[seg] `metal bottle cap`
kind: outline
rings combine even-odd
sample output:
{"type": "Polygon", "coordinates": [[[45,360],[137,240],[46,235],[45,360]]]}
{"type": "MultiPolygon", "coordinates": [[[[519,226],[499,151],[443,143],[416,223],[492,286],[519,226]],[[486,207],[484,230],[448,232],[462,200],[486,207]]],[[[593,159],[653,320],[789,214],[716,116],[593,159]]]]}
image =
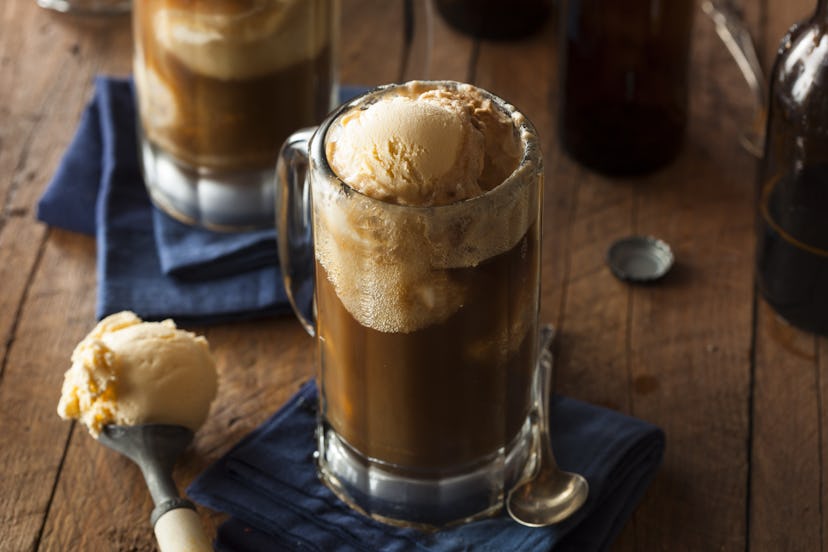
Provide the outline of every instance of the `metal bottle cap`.
{"type": "Polygon", "coordinates": [[[674,257],[669,245],[659,239],[649,236],[632,236],[618,240],[611,245],[607,253],[607,262],[614,275],[625,281],[636,282],[647,282],[656,280],[664,276],[673,265],[674,257]]]}

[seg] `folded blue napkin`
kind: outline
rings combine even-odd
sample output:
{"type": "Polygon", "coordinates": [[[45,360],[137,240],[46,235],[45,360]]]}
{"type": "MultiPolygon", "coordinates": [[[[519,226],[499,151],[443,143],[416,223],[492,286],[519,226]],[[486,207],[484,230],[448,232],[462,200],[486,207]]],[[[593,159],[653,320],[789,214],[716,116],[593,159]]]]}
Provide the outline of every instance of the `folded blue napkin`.
{"type": "MultiPolygon", "coordinates": [[[[98,249],[98,292],[96,313],[99,318],[128,308],[146,319],[175,318],[183,323],[204,324],[278,314],[289,310],[277,263],[275,233],[272,229],[239,233],[219,233],[182,224],[151,205],[139,168],[135,125],[136,117],[133,88],[130,79],[100,77],[95,80],[95,94],[82,116],[78,129],[53,178],[38,203],[37,218],[50,225],[96,236],[98,249]]],[[[365,90],[357,87],[343,87],[341,97],[350,98],[365,90]]]]}
{"type": "Polygon", "coordinates": [[[153,206],[153,225],[161,269],[166,274],[189,280],[201,280],[235,274],[277,263],[278,257],[275,228],[233,233],[215,232],[182,223],[153,206]]]}
{"type": "Polygon", "coordinates": [[[258,262],[252,263],[238,252],[250,246],[251,236],[231,234],[220,235],[180,224],[155,209],[151,204],[142,179],[137,153],[134,93],[129,79],[96,78],[94,97],[84,112],[78,129],[53,179],[38,203],[38,218],[51,225],[95,235],[97,242],[97,272],[98,288],[96,313],[99,318],[121,310],[133,310],[141,317],[152,320],[171,317],[185,324],[213,323],[282,313],[289,309],[277,264],[273,233],[266,239],[256,236],[253,242],[258,245],[258,262]]]}
{"type": "Polygon", "coordinates": [[[659,428],[619,413],[556,395],[550,403],[551,436],[561,468],[583,473],[590,484],[590,497],[573,517],[556,526],[533,529],[515,523],[506,514],[430,533],[385,525],[353,511],[333,495],[317,478],[314,461],[317,389],[311,380],[280,410],[203,473],[186,489],[190,498],[206,506],[233,516],[217,530],[216,549],[237,552],[272,550],[343,552],[420,550],[437,552],[460,551],[508,552],[548,550],[582,552],[605,550],[626,523],[661,463],[665,444],[664,434],[659,428]]]}

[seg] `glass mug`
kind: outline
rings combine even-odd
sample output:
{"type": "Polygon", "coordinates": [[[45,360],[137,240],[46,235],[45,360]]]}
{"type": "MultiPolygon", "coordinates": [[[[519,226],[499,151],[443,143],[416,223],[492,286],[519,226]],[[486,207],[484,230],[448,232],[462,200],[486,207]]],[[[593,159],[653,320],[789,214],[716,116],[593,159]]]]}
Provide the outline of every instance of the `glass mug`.
{"type": "Polygon", "coordinates": [[[153,202],[167,213],[184,222],[221,230],[239,230],[273,226],[273,169],[281,144],[295,129],[320,122],[336,102],[335,55],[337,0],[142,0],[134,3],[133,18],[135,43],[134,74],[139,116],[139,138],[144,179],[153,202]]]}
{"type": "MultiPolygon", "coordinates": [[[[542,185],[542,159],[537,136],[531,124],[506,102],[482,90],[477,90],[512,121],[521,152],[518,166],[499,185],[479,196],[442,206],[422,207],[385,202],[360,193],[339,179],[327,161],[326,144],[341,118],[394,94],[401,85],[386,85],[364,95],[337,109],[317,128],[297,132],[284,144],[277,168],[277,230],[280,261],[289,298],[304,327],[315,337],[320,393],[317,466],[322,480],[345,502],[376,519],[394,524],[439,526],[499,512],[505,495],[532,463],[536,430],[530,415],[536,395],[532,385],[537,373],[542,185]]],[[[444,80],[416,83],[428,88],[468,86],[444,80]]]]}

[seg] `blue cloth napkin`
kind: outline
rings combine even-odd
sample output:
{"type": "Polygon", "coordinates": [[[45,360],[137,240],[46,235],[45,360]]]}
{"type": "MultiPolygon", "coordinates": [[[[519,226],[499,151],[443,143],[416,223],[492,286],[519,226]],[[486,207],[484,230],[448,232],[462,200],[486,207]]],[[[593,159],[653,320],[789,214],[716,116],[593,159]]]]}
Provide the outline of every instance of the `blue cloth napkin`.
{"type": "Polygon", "coordinates": [[[152,208],[153,226],[162,272],[189,280],[201,280],[240,273],[276,263],[278,258],[275,229],[266,229],[234,233],[225,233],[215,232],[181,223],[157,208],[152,208]]]}
{"type": "Polygon", "coordinates": [[[237,552],[275,550],[340,552],[417,550],[438,552],[459,551],[509,552],[550,550],[587,552],[605,550],[626,523],[661,463],[665,444],[663,431],[643,421],[566,397],[554,396],[550,404],[551,435],[561,467],[584,474],[590,485],[590,497],[575,516],[556,526],[534,529],[514,523],[506,514],[430,533],[384,525],[353,511],[335,497],[317,478],[314,462],[317,389],[311,380],[280,410],[203,473],[187,488],[188,495],[198,503],[233,516],[218,529],[216,549],[237,552]]]}
{"type": "MultiPolygon", "coordinates": [[[[138,161],[134,93],[130,79],[100,77],[95,80],[95,95],[84,111],[78,129],[50,183],[38,203],[37,217],[49,225],[96,236],[98,248],[98,292],[96,313],[99,318],[124,309],[132,310],[146,319],[175,318],[183,323],[204,324],[279,314],[289,309],[277,263],[275,233],[272,229],[239,233],[218,233],[182,224],[151,205],[144,186],[138,161]]],[[[340,96],[344,101],[364,91],[362,87],[343,87],[340,96]]]]}

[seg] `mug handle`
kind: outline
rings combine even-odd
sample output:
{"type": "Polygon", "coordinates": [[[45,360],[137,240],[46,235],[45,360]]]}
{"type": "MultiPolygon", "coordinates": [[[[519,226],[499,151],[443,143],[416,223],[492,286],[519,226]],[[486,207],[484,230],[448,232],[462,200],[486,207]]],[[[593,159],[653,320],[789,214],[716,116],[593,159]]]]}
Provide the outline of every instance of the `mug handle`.
{"type": "Polygon", "coordinates": [[[315,267],[311,218],[311,205],[309,171],[309,143],[318,127],[308,127],[293,133],[285,142],[280,151],[276,169],[276,221],[278,256],[284,285],[288,299],[297,317],[305,329],[311,336],[315,336],[315,314],[314,283],[315,267]]]}

